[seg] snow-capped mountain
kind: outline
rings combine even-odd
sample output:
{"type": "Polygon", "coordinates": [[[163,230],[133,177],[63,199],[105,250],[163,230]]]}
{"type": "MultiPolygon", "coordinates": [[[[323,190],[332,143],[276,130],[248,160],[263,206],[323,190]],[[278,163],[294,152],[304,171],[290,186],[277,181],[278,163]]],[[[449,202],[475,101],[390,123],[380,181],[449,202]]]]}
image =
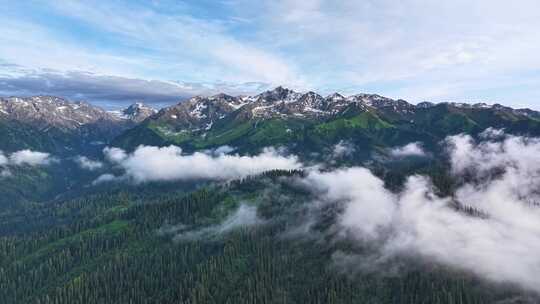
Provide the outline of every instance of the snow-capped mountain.
{"type": "Polygon", "coordinates": [[[381,110],[391,111],[402,114],[409,114],[413,113],[416,107],[404,100],[400,99],[396,100],[374,94],[358,94],[348,98],[349,100],[353,100],[357,102],[363,103],[369,107],[381,110]]]}
{"type": "Polygon", "coordinates": [[[96,107],[84,102],[71,102],[62,98],[51,96],[35,96],[31,97],[18,97],[0,98],[0,119],[5,119],[14,120],[29,124],[39,128],[54,127],[65,130],[71,130],[79,128],[84,125],[95,123],[99,121],[116,122],[120,120],[118,118],[98,107],[96,107]]]}
{"type": "Polygon", "coordinates": [[[110,111],[108,112],[121,119],[128,120],[137,123],[139,123],[143,121],[147,118],[157,113],[157,110],[144,104],[140,102],[137,102],[124,109],[120,110],[110,111]]]}
{"type": "Polygon", "coordinates": [[[435,103],[426,101],[426,102],[417,103],[416,108],[419,109],[428,109],[436,106],[441,105],[447,106],[453,108],[467,111],[490,110],[496,113],[510,114],[515,115],[519,117],[525,118],[525,117],[529,118],[540,119],[540,112],[536,111],[526,108],[515,109],[510,107],[499,104],[477,103],[451,102],[447,102],[435,103]]]}
{"type": "Polygon", "coordinates": [[[199,130],[200,129],[210,129],[213,123],[218,120],[223,118],[228,114],[245,105],[245,103],[242,97],[235,97],[224,94],[220,94],[209,97],[203,97],[197,96],[171,107],[165,108],[159,111],[154,117],[155,120],[171,124],[175,126],[179,129],[199,130]]]}
{"type": "Polygon", "coordinates": [[[0,127],[3,138],[0,144],[0,150],[7,151],[30,147],[59,154],[68,154],[80,151],[100,151],[103,145],[126,130],[134,126],[141,120],[147,117],[148,110],[141,106],[133,106],[125,112],[124,117],[120,117],[97,107],[84,102],[71,102],[62,98],[51,96],[35,96],[33,97],[18,97],[0,98],[0,127]]]}
{"type": "MultiPolygon", "coordinates": [[[[359,94],[346,96],[336,93],[324,97],[314,92],[299,93],[283,87],[278,87],[254,96],[233,96],[222,94],[207,97],[197,96],[173,106],[157,111],[141,103],[136,103],[121,111],[109,112],[84,102],[71,102],[62,98],[51,96],[18,97],[0,98],[0,127],[5,129],[4,143],[0,143],[0,149],[13,149],[22,147],[18,138],[26,137],[38,140],[34,145],[44,147],[49,151],[69,152],[93,148],[97,151],[104,145],[123,134],[125,138],[158,136],[153,143],[167,143],[191,136],[206,136],[207,131],[215,132],[237,128],[257,128],[261,123],[275,118],[293,124],[295,129],[303,129],[299,126],[319,124],[339,119],[348,119],[363,114],[357,121],[347,123],[366,126],[375,125],[375,128],[402,126],[406,129],[413,125],[428,123],[430,127],[439,122],[446,127],[457,125],[466,124],[470,130],[487,121],[501,121],[496,126],[504,126],[517,122],[514,127],[518,129],[530,123],[536,124],[540,119],[540,113],[529,109],[515,109],[497,104],[491,105],[484,103],[438,103],[425,102],[414,105],[400,99],[393,99],[373,94],[359,94]],[[444,125],[450,121],[452,125],[444,125]]],[[[127,140],[132,144],[141,140],[136,138],[127,140]]],[[[232,134],[240,134],[245,129],[237,129],[232,134]]],[[[290,129],[288,126],[283,128],[284,132],[290,129]]],[[[449,130],[444,129],[441,134],[449,130]]]]}
{"type": "Polygon", "coordinates": [[[157,120],[170,122],[182,128],[193,129],[208,129],[217,121],[224,118],[229,113],[236,112],[236,116],[249,119],[254,118],[293,117],[311,119],[323,119],[339,113],[349,107],[354,107],[362,111],[368,111],[377,109],[390,108],[396,111],[407,113],[413,111],[414,106],[402,100],[394,100],[376,95],[363,94],[345,97],[337,93],[324,97],[314,92],[300,93],[282,87],[278,87],[254,96],[241,96],[235,97],[223,94],[207,97],[194,97],[186,101],[160,111],[156,116],[157,120]]]}
{"type": "MultiPolygon", "coordinates": [[[[168,131],[181,132],[188,131],[209,130],[217,122],[225,118],[246,120],[253,119],[288,118],[315,120],[325,120],[350,110],[354,108],[354,113],[367,112],[383,115],[392,121],[410,122],[418,111],[428,109],[439,105],[431,102],[425,102],[415,105],[401,99],[397,100],[374,94],[359,94],[346,96],[336,93],[324,97],[314,92],[299,93],[281,86],[253,96],[232,96],[223,94],[207,97],[197,96],[171,107],[163,109],[150,119],[160,122],[160,126],[167,125],[168,131]]],[[[539,117],[538,112],[526,109],[517,110],[497,105],[490,105],[483,103],[472,104],[450,103],[441,103],[458,110],[490,110],[508,113],[515,115],[531,117],[539,117]]]]}

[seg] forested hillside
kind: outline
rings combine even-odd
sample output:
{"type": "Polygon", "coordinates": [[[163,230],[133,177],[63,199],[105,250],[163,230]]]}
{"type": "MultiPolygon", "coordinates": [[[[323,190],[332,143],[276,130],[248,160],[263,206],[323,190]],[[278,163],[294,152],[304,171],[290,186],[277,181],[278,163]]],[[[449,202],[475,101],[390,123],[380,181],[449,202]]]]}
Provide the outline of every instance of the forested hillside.
{"type": "Polygon", "coordinates": [[[84,110],[97,115],[87,124],[73,124],[70,117],[80,117],[76,103],[30,99],[39,107],[50,104],[52,113],[31,112],[27,115],[14,105],[11,116],[0,117],[1,148],[0,157],[0,294],[1,303],[470,303],[539,303],[540,214],[538,210],[539,192],[540,115],[536,112],[482,104],[413,104],[376,95],[361,94],[347,97],[336,94],[324,98],[312,92],[301,94],[280,87],[252,97],[234,97],[223,94],[209,97],[197,97],[157,112],[138,104],[121,113],[112,114],[91,107],[84,110]],[[108,121],[103,128],[84,134],[100,117],[108,121]],[[71,108],[70,116],[61,115],[63,105],[71,108]],[[38,124],[28,117],[43,117],[38,124]]]}
{"type": "Polygon", "coordinates": [[[369,256],[369,248],[358,248],[355,244],[345,241],[334,243],[326,241],[335,212],[325,211],[324,221],[316,223],[315,232],[305,233],[296,231],[307,217],[306,207],[310,194],[300,188],[291,185],[291,181],[303,175],[302,171],[276,171],[220,185],[207,186],[188,194],[181,192],[160,193],[150,186],[131,192],[118,190],[60,202],[46,209],[37,209],[27,215],[25,220],[32,224],[23,229],[21,222],[4,218],[1,230],[3,236],[0,240],[0,290],[3,303],[492,303],[506,299],[536,299],[505,285],[499,286],[484,282],[469,274],[431,263],[410,259],[390,262],[378,271],[343,269],[335,264],[335,252],[355,252],[369,256]],[[239,208],[247,208],[249,212],[238,215],[239,208]]]}

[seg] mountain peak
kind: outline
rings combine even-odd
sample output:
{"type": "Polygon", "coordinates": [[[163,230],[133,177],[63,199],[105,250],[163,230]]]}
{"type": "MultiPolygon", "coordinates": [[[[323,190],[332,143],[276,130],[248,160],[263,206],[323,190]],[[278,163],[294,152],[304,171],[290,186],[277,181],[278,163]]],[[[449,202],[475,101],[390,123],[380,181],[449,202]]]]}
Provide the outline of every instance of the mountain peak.
{"type": "Polygon", "coordinates": [[[102,120],[115,120],[115,118],[101,108],[93,106],[85,102],[72,102],[60,97],[52,96],[33,96],[29,97],[18,97],[0,98],[0,112],[11,119],[27,123],[39,127],[44,127],[53,126],[62,129],[76,129],[83,125],[96,122],[102,120]]]}
{"type": "Polygon", "coordinates": [[[141,102],[135,102],[125,109],[124,111],[132,111],[130,112],[136,111],[148,109],[154,110],[154,109],[148,106],[141,102]]]}
{"type": "Polygon", "coordinates": [[[340,100],[344,100],[345,98],[344,96],[336,92],[332,94],[327,96],[326,99],[329,100],[333,101],[340,100]]]}
{"type": "Polygon", "coordinates": [[[423,109],[433,108],[432,107],[436,106],[436,103],[430,102],[428,101],[424,101],[419,103],[415,106],[418,108],[423,109]]]}
{"type": "Polygon", "coordinates": [[[119,116],[122,118],[130,120],[137,123],[142,121],[154,114],[158,111],[148,106],[141,102],[135,102],[128,107],[120,111],[119,116]]]}
{"type": "Polygon", "coordinates": [[[266,101],[273,102],[281,101],[288,102],[296,100],[302,95],[290,89],[282,87],[283,86],[279,86],[275,88],[276,89],[266,91],[256,96],[256,99],[262,99],[266,101]]]}

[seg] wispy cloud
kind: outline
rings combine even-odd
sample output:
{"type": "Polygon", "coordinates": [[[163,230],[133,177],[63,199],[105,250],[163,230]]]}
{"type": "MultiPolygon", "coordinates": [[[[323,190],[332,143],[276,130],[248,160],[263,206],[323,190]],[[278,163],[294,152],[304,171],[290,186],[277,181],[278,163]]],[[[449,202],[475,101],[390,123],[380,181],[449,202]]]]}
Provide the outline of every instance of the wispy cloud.
{"type": "Polygon", "coordinates": [[[203,19],[180,13],[176,15],[167,14],[153,6],[140,6],[133,3],[112,2],[92,5],[76,1],[52,1],[47,3],[35,4],[37,8],[58,16],[58,23],[77,24],[76,28],[84,35],[102,37],[108,44],[97,41],[75,39],[71,31],[61,30],[47,22],[38,22],[21,14],[20,18],[4,18],[0,23],[3,29],[0,40],[5,47],[0,51],[0,60],[41,72],[4,79],[4,91],[46,91],[74,95],[71,89],[93,98],[102,98],[99,94],[107,95],[107,89],[112,90],[114,96],[105,96],[114,101],[119,98],[148,99],[154,98],[158,100],[212,93],[218,89],[231,93],[245,93],[251,89],[251,83],[264,83],[266,87],[272,84],[289,84],[293,86],[301,82],[294,65],[277,54],[270,52],[247,41],[241,41],[227,32],[227,25],[207,19],[203,19]],[[85,89],[84,82],[98,84],[91,90],[85,89]],[[151,81],[141,79],[157,79],[151,81]]]}
{"type": "Polygon", "coordinates": [[[323,172],[313,171],[302,182],[315,193],[318,200],[314,206],[323,208],[328,203],[341,205],[343,211],[339,214],[333,235],[340,239],[345,238],[359,244],[368,245],[376,250],[367,256],[355,253],[336,252],[337,262],[355,262],[349,265],[349,270],[383,270],[395,257],[406,256],[439,263],[473,273],[483,278],[496,282],[517,284],[524,288],[539,292],[540,280],[537,274],[540,269],[540,211],[538,204],[540,197],[538,192],[540,172],[540,165],[535,157],[540,151],[540,139],[507,135],[504,139],[476,141],[467,135],[457,135],[447,139],[452,172],[459,178],[465,174],[480,177],[460,184],[452,196],[440,197],[428,177],[415,175],[408,177],[403,189],[396,194],[385,187],[385,183],[366,169],[358,167],[323,172]]]}
{"type": "Polygon", "coordinates": [[[331,2],[283,0],[264,3],[269,13],[260,18],[260,35],[296,52],[294,56],[311,80],[323,87],[353,92],[364,89],[375,90],[387,95],[419,101],[425,99],[447,100],[455,98],[471,100],[493,99],[517,105],[523,99],[533,102],[539,93],[530,82],[539,83],[537,70],[540,66],[540,62],[535,55],[540,48],[540,39],[536,34],[535,25],[540,25],[533,13],[539,8],[536,1],[523,1],[517,6],[509,7],[502,1],[477,1],[472,5],[467,1],[460,0],[444,3],[427,3],[417,0],[364,2],[352,1],[331,2]],[[529,97],[514,90],[508,95],[509,87],[519,88],[536,97],[529,97]],[[321,75],[320,81],[314,81],[315,75],[321,75]]]}
{"type": "Polygon", "coordinates": [[[345,141],[342,140],[333,146],[332,154],[332,158],[337,159],[350,156],[354,153],[356,149],[354,145],[352,143],[345,141]]]}
{"type": "Polygon", "coordinates": [[[7,165],[9,160],[8,159],[1,150],[0,152],[0,166],[4,166],[7,165]]]}
{"type": "MultiPolygon", "coordinates": [[[[196,152],[192,154],[183,154],[181,148],[174,146],[162,147],[140,146],[132,153],[128,153],[118,148],[106,148],[104,152],[106,159],[125,171],[124,175],[116,177],[117,179],[133,181],[137,183],[152,181],[197,180],[229,180],[256,174],[275,169],[299,169],[301,165],[296,156],[283,156],[274,149],[270,148],[264,149],[262,153],[251,156],[229,155],[222,153],[208,153],[196,152]]],[[[100,182],[114,180],[109,174],[101,177],[96,182],[100,182]]]]}
{"type": "Polygon", "coordinates": [[[417,142],[413,142],[415,143],[410,143],[404,146],[398,147],[396,147],[390,150],[390,155],[394,157],[403,158],[401,157],[419,156],[423,156],[427,155],[423,148],[421,143],[417,142]]]}
{"type": "Polygon", "coordinates": [[[12,176],[11,172],[10,167],[23,166],[30,166],[34,167],[39,166],[45,166],[58,161],[58,159],[54,158],[48,153],[41,152],[29,150],[21,150],[11,153],[8,157],[4,152],[0,150],[0,178],[4,178],[12,176]]]}
{"type": "Polygon", "coordinates": [[[177,242],[210,239],[226,234],[236,229],[245,228],[249,228],[259,226],[265,224],[264,220],[258,217],[256,207],[244,204],[240,204],[240,206],[219,224],[196,229],[192,229],[192,227],[183,224],[171,225],[165,225],[158,230],[157,234],[161,236],[172,236],[173,241],[177,242]]]}
{"type": "MultiPolygon", "coordinates": [[[[536,32],[540,22],[535,14],[539,7],[537,1],[525,0],[510,8],[504,1],[470,1],[460,0],[444,3],[426,3],[418,0],[363,2],[350,0],[335,2],[313,0],[301,1],[292,0],[260,1],[237,0],[208,3],[161,1],[142,3],[130,1],[103,2],[90,4],[78,1],[55,1],[13,4],[5,17],[0,20],[2,48],[0,58],[4,63],[21,65],[32,70],[49,70],[74,77],[73,82],[82,83],[79,76],[90,73],[103,82],[112,80],[109,86],[99,83],[98,87],[116,92],[111,98],[160,99],[193,94],[193,90],[175,87],[175,83],[201,85],[196,91],[205,93],[205,84],[213,84],[225,93],[254,90],[245,83],[262,83],[266,86],[282,84],[301,89],[315,89],[325,93],[338,90],[345,94],[368,91],[415,101],[461,99],[476,101],[485,100],[517,106],[535,106],[534,102],[540,97],[540,60],[537,55],[540,50],[540,39],[536,32]]],[[[18,92],[27,84],[32,92],[35,87],[25,82],[27,76],[19,74],[18,92]]],[[[94,92],[87,92],[83,86],[72,86],[91,98],[103,98],[94,92]]],[[[52,75],[41,73],[45,82],[52,75]]],[[[10,82],[2,89],[8,92],[10,82]]],[[[7,74],[5,65],[0,74],[7,74]]],[[[50,83],[59,83],[54,76],[50,83]]],[[[59,94],[71,92],[58,89],[59,94]]]]}
{"type": "Polygon", "coordinates": [[[29,150],[21,150],[11,154],[9,157],[9,163],[15,165],[27,165],[34,166],[47,165],[57,160],[48,153],[29,150]]]}
{"type": "Polygon", "coordinates": [[[77,164],[83,169],[91,171],[94,171],[102,168],[103,167],[103,163],[99,161],[90,159],[88,157],[84,156],[79,156],[74,159],[77,164]]]}

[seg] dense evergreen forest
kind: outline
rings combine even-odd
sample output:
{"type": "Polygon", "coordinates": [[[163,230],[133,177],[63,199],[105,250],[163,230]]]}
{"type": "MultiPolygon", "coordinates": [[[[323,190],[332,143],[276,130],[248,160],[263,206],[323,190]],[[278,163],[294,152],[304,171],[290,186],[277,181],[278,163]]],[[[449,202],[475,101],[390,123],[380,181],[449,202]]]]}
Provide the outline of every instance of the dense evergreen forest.
{"type": "MultiPolygon", "coordinates": [[[[488,283],[467,273],[405,257],[377,271],[356,270],[353,266],[344,269],[335,263],[335,252],[353,253],[361,258],[370,249],[345,241],[329,242],[331,225],[340,206],[327,210],[314,227],[315,233],[293,233],[309,216],[308,207],[311,194],[295,184],[294,180],[303,175],[303,171],[283,171],[277,170],[231,182],[185,186],[180,183],[150,184],[133,187],[103,188],[96,192],[52,201],[45,205],[33,206],[23,212],[12,209],[11,214],[4,213],[0,227],[0,297],[3,303],[288,303],[492,303],[509,300],[534,302],[536,298],[512,286],[488,283]],[[230,216],[242,206],[256,210],[257,225],[224,225],[230,216]]],[[[381,168],[372,168],[388,183],[398,187],[403,175],[411,168],[402,168],[391,173],[381,168]]],[[[441,191],[450,191],[453,181],[443,173],[433,169],[432,177],[441,191]]]]}

